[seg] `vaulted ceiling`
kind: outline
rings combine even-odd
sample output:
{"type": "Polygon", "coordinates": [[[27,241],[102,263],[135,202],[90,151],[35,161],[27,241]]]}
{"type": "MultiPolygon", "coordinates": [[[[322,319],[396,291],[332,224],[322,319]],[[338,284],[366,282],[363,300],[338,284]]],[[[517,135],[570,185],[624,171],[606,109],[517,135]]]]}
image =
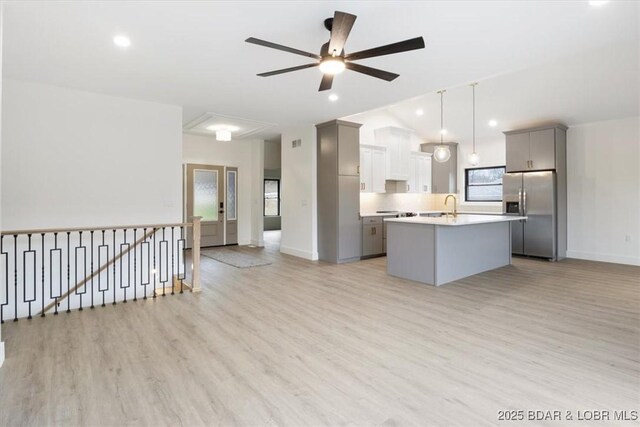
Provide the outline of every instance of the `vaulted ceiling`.
{"type": "MultiPolygon", "coordinates": [[[[450,88],[474,81],[556,63],[564,58],[636,47],[637,56],[639,9],[637,2],[611,2],[600,8],[592,7],[585,1],[525,2],[482,1],[430,2],[407,1],[291,2],[287,1],[167,2],[34,2],[5,2],[3,37],[4,77],[34,81],[95,92],[183,106],[185,123],[207,112],[276,124],[269,132],[276,132],[288,126],[316,123],[391,104],[444,88],[450,88]],[[327,101],[327,93],[318,93],[320,71],[312,69],[266,78],[256,77],[256,73],[303,64],[306,58],[244,43],[249,35],[316,53],[329,36],[322,23],[338,9],[358,16],[345,50],[351,52],[423,35],[427,44],[426,49],[361,61],[365,64],[401,74],[400,78],[390,83],[348,71],[336,77],[333,90],[341,98],[335,103],[327,101]],[[133,45],[124,51],[113,46],[112,37],[119,32],[130,36],[133,45]]],[[[512,87],[517,104],[520,84],[512,87]]]]}

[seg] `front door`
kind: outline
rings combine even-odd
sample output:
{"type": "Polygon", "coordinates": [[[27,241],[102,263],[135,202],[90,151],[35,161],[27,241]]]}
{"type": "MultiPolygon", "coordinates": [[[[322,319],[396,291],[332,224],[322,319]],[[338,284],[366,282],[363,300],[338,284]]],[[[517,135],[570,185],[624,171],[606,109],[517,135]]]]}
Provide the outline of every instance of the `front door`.
{"type": "MultiPolygon", "coordinates": [[[[201,216],[201,247],[224,245],[224,208],[225,180],[224,167],[198,164],[187,164],[185,173],[186,189],[186,221],[193,216],[201,216]]],[[[192,241],[189,235],[187,242],[192,241]]]]}

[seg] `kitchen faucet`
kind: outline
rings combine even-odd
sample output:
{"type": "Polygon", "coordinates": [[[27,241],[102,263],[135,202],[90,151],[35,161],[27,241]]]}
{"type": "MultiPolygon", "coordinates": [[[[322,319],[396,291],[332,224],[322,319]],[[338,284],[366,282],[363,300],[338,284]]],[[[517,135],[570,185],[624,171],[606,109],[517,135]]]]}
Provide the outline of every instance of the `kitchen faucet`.
{"type": "MultiPolygon", "coordinates": [[[[452,197],[454,202],[453,203],[453,210],[452,214],[453,218],[456,218],[457,216],[457,200],[456,196],[450,194],[446,196],[445,201],[445,205],[446,207],[449,198],[452,197]]],[[[445,214],[448,216],[449,215],[449,211],[445,214]]]]}

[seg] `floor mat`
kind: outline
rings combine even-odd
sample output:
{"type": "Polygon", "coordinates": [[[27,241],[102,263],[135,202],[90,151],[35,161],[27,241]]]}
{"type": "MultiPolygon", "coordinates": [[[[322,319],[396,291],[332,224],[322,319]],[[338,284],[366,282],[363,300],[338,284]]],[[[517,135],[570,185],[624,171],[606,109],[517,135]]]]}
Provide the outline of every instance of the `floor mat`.
{"type": "Polygon", "coordinates": [[[238,268],[246,268],[263,266],[272,264],[271,262],[262,257],[261,254],[251,254],[237,249],[221,248],[212,248],[208,249],[201,249],[201,255],[238,268]]]}

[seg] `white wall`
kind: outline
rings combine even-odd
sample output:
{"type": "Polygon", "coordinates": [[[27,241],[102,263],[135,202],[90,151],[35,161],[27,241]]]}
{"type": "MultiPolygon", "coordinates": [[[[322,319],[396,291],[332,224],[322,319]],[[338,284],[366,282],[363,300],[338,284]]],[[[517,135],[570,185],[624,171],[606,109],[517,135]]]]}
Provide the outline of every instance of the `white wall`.
{"type": "Polygon", "coordinates": [[[567,155],[568,183],[568,257],[640,265],[640,117],[634,117],[586,124],[570,128],[567,135],[568,151],[567,155]]]}
{"type": "Polygon", "coordinates": [[[5,79],[3,89],[2,201],[4,229],[71,227],[179,222],[181,218],[181,126],[182,116],[180,107],[114,97],[28,82],[5,79]]]}
{"type": "Polygon", "coordinates": [[[184,134],[182,159],[183,163],[192,163],[238,167],[238,243],[242,245],[253,243],[262,245],[259,239],[260,230],[252,231],[256,226],[253,218],[256,214],[256,205],[260,206],[259,218],[262,219],[261,204],[261,193],[256,194],[256,182],[261,182],[262,161],[260,157],[263,140],[233,140],[229,142],[219,142],[213,137],[188,134],[184,134]]]}
{"type": "Polygon", "coordinates": [[[316,130],[314,125],[285,130],[282,134],[282,179],[281,183],[282,193],[282,225],[281,252],[300,257],[313,260],[318,259],[317,246],[317,173],[316,130]],[[296,148],[292,148],[292,140],[301,139],[302,145],[296,148]]]}
{"type": "MultiPolygon", "coordinates": [[[[5,79],[3,83],[2,116],[2,224],[3,230],[147,224],[181,222],[181,143],[182,112],[180,107],[114,97],[28,82],[5,79]]],[[[22,317],[27,315],[27,305],[18,305],[16,315],[22,317]]],[[[56,281],[48,285],[48,277],[44,288],[62,286],[56,281]]],[[[67,300],[75,307],[76,295],[67,300]]],[[[122,290],[117,290],[115,297],[121,300],[122,290]]],[[[39,306],[39,297],[36,292],[34,305],[39,306]]],[[[76,261],[70,261],[73,270],[76,261]]]]}
{"type": "MultiPolygon", "coordinates": [[[[1,175],[2,165],[1,161],[2,141],[2,55],[0,54],[0,201],[1,199],[1,175]]],[[[4,3],[3,1],[0,5],[0,53],[2,52],[3,31],[4,3]]],[[[5,358],[4,343],[2,340],[2,328],[0,324],[0,368],[3,363],[5,358]]],[[[5,292],[4,288],[0,286],[0,301],[4,301],[5,296],[4,293],[5,292]]],[[[2,228],[2,218],[1,213],[2,209],[2,205],[0,202],[0,231],[2,228]]]]}

